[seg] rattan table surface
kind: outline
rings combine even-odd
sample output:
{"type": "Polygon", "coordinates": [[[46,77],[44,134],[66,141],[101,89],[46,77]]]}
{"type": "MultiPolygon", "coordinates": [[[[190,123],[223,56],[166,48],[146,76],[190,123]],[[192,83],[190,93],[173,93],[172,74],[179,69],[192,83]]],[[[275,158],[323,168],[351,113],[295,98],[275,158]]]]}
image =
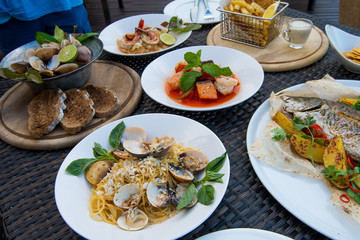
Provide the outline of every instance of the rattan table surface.
{"type": "MultiPolygon", "coordinates": [[[[278,91],[296,84],[302,83],[308,80],[321,78],[328,73],[336,79],[360,79],[360,75],[352,73],[345,69],[336,58],[334,51],[330,47],[326,55],[319,61],[309,66],[293,71],[270,73],[266,73],[263,85],[255,95],[243,103],[226,109],[207,112],[189,112],[172,109],[159,104],[144,93],[139,106],[135,110],[134,115],[148,113],[167,113],[181,115],[195,120],[207,126],[221,139],[228,151],[231,165],[231,172],[229,185],[223,200],[213,214],[201,225],[183,237],[183,239],[193,239],[215,231],[231,228],[254,228],[267,230],[285,235],[295,239],[326,239],[326,237],[300,221],[277,202],[262,184],[251,166],[246,147],[246,130],[251,117],[260,104],[268,98],[271,91],[278,91]]],[[[54,151],[32,151],[17,149],[0,140],[0,227],[1,237],[5,239],[83,239],[68,226],[61,217],[55,204],[54,191],[55,178],[59,167],[71,148],[54,151]]],[[[137,58],[117,56],[104,52],[100,59],[122,63],[132,68],[141,75],[145,67],[161,54],[137,58]]],[[[206,44],[206,37],[208,33],[215,25],[204,25],[201,30],[193,32],[190,38],[178,48],[183,47],[206,44]]],[[[310,15],[291,9],[287,9],[286,15],[293,17],[302,17],[311,19],[316,26],[325,31],[324,27],[328,22],[310,15]]],[[[0,80],[0,96],[15,84],[15,81],[0,80]]],[[[360,31],[337,23],[330,23],[347,31],[360,35],[360,31]]]]}

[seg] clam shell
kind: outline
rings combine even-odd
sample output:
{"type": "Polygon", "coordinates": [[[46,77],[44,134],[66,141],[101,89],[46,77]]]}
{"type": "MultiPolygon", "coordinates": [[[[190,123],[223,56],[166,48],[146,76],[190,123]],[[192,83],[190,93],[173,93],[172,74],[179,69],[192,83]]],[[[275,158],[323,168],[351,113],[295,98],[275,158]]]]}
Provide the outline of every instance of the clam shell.
{"type": "Polygon", "coordinates": [[[35,56],[35,49],[33,48],[29,48],[31,49],[26,50],[25,55],[27,60],[29,61],[30,58],[34,56],[35,56]]]}
{"type": "Polygon", "coordinates": [[[208,160],[206,156],[201,152],[197,150],[187,150],[189,151],[185,151],[179,155],[179,160],[183,167],[190,171],[194,173],[202,170],[206,167],[209,161],[208,160]]]}
{"type": "Polygon", "coordinates": [[[151,182],[148,184],[147,191],[147,197],[151,205],[158,208],[158,207],[162,207],[166,205],[170,202],[171,197],[170,196],[170,192],[167,184],[163,185],[156,185],[155,183],[151,182]]]}
{"type": "Polygon", "coordinates": [[[16,72],[22,74],[26,72],[28,68],[29,66],[30,68],[30,64],[27,62],[21,61],[23,62],[19,62],[13,63],[9,66],[16,72]]]}
{"type": "Polygon", "coordinates": [[[194,179],[194,176],[192,172],[186,169],[179,166],[176,166],[172,164],[169,164],[169,171],[173,177],[177,180],[182,182],[186,182],[190,181],[194,179]]]}
{"type": "Polygon", "coordinates": [[[29,64],[35,69],[39,71],[41,70],[45,70],[46,68],[44,62],[38,57],[34,56],[29,58],[29,64]]]}
{"type": "Polygon", "coordinates": [[[145,142],[147,138],[147,134],[145,130],[139,127],[129,127],[125,129],[121,139],[122,141],[123,142],[127,140],[134,140],[142,142],[145,142]]]}
{"type": "Polygon", "coordinates": [[[50,60],[52,56],[53,56],[57,54],[59,50],[55,47],[40,47],[42,48],[38,48],[35,52],[35,56],[39,57],[41,60],[46,61],[50,60]]]}
{"type": "Polygon", "coordinates": [[[47,69],[51,70],[55,70],[60,64],[59,60],[58,59],[58,55],[54,55],[48,62],[47,65],[47,69]]]}
{"type": "Polygon", "coordinates": [[[129,210],[122,215],[118,218],[117,223],[119,227],[125,230],[134,231],[139,230],[143,228],[147,225],[148,221],[148,216],[142,211],[139,209],[135,208],[129,210]]]}
{"type": "Polygon", "coordinates": [[[91,61],[92,57],[92,55],[91,50],[87,47],[82,45],[78,45],[80,46],[77,46],[78,51],[78,55],[76,59],[76,61],[83,63],[87,63],[91,61]]]}
{"type": "Polygon", "coordinates": [[[48,69],[44,70],[39,70],[40,75],[48,77],[52,77],[56,75],[55,74],[52,70],[46,70],[48,69]]]}
{"type": "Polygon", "coordinates": [[[63,40],[62,41],[60,47],[61,45],[61,49],[69,45],[71,45],[71,42],[69,40],[65,39],[63,40]]]}
{"type": "Polygon", "coordinates": [[[150,153],[150,151],[147,146],[143,143],[135,140],[127,140],[123,142],[123,146],[125,150],[135,157],[139,158],[143,158],[147,157],[150,153]]]}
{"type": "Polygon", "coordinates": [[[61,65],[55,69],[55,72],[59,74],[63,74],[69,72],[70,72],[77,69],[79,67],[78,64],[74,63],[66,63],[61,65]]]}
{"type": "Polygon", "coordinates": [[[113,201],[115,205],[124,209],[129,209],[137,206],[139,203],[141,199],[141,191],[138,185],[134,184],[128,184],[123,186],[122,186],[118,189],[114,195],[114,199],[113,201]]]}

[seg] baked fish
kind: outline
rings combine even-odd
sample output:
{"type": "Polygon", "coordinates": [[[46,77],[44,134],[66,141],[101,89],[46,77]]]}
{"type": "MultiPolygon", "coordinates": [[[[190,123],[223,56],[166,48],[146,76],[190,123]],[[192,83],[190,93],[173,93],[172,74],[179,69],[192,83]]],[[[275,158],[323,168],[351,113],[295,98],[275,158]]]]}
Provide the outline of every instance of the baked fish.
{"type": "Polygon", "coordinates": [[[321,127],[328,138],[331,139],[337,136],[341,136],[346,150],[347,152],[353,159],[360,160],[360,111],[357,110],[345,103],[327,100],[314,97],[300,97],[283,95],[279,97],[284,101],[283,110],[285,113],[289,113],[294,117],[305,120],[308,115],[314,118],[317,124],[321,127]]]}

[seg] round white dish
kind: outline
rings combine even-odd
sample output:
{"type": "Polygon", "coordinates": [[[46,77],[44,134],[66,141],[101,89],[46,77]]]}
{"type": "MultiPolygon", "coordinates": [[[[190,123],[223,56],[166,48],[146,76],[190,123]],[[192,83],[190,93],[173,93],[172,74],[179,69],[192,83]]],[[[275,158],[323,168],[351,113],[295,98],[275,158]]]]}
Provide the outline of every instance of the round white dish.
{"type": "Polygon", "coordinates": [[[121,119],[104,126],[90,134],[77,144],[68,155],[61,165],[56,178],[55,187],[55,198],[58,209],[65,222],[75,231],[79,234],[88,239],[142,239],[173,239],[178,238],[188,233],[200,225],[210,216],[220,203],[226,191],[229,182],[230,168],[230,162],[228,156],[220,172],[226,174],[223,177],[223,184],[219,183],[211,183],[215,189],[215,197],[213,202],[208,206],[197,204],[193,208],[181,211],[180,213],[160,224],[148,226],[144,229],[132,232],[122,230],[117,226],[93,220],[89,215],[89,207],[88,205],[91,187],[86,180],[83,174],[77,177],[65,172],[66,167],[73,161],[80,158],[93,158],[92,149],[94,142],[100,143],[103,148],[110,150],[111,148],[108,142],[108,137],[112,129],[123,120],[127,127],[134,126],[140,127],[147,131],[149,139],[156,137],[167,135],[175,138],[177,142],[181,142],[186,146],[190,146],[201,150],[208,157],[210,161],[223,154],[226,150],[220,139],[209,129],[203,125],[193,120],[181,116],[166,114],[145,114],[143,115],[137,115],[121,119]]]}
{"type": "Polygon", "coordinates": [[[194,111],[207,111],[227,108],[245,101],[256,93],[262,85],[264,77],[264,73],[260,64],[252,57],[240,51],[229,48],[217,46],[193,46],[172,51],[157,58],[146,67],[141,77],[142,86],[145,92],[154,100],[166,106],[181,110],[194,111]],[[179,104],[168,97],[165,91],[165,85],[167,78],[173,74],[175,65],[180,61],[184,60],[184,54],[187,52],[196,52],[201,49],[201,61],[213,60],[215,64],[221,65],[223,67],[229,67],[239,78],[241,86],[238,94],[231,100],[220,105],[209,107],[191,107],[179,104]]]}
{"type": "Polygon", "coordinates": [[[282,235],[276,233],[264,230],[247,228],[236,228],[232,229],[228,229],[210,233],[199,238],[196,240],[219,240],[217,239],[226,240],[236,240],[240,239],[263,240],[265,239],[270,240],[288,240],[292,239],[282,235]]]}
{"type": "MultiPolygon", "coordinates": [[[[359,224],[352,218],[344,213],[339,207],[335,206],[331,200],[331,191],[323,181],[299,175],[293,174],[273,168],[265,163],[250,155],[249,156],[251,163],[257,175],[263,184],[276,200],[291,213],[303,222],[321,233],[333,239],[357,239],[360,234],[359,224]]],[[[270,121],[270,104],[268,99],[262,104],[258,108],[250,120],[247,132],[247,147],[248,151],[258,135],[270,121]]],[[[360,82],[351,80],[338,80],[339,82],[360,92],[360,82]]],[[[303,85],[301,84],[288,88],[283,91],[290,91],[298,88],[303,85]]]]}
{"type": "MultiPolygon", "coordinates": [[[[190,13],[190,9],[194,7],[194,0],[177,0],[175,1],[171,1],[170,3],[165,6],[164,11],[163,9],[164,14],[172,16],[177,16],[185,21],[189,22],[193,22],[191,20],[190,13]]],[[[198,12],[197,21],[195,21],[195,23],[202,24],[210,24],[217,23],[221,21],[220,14],[220,12],[216,10],[219,6],[219,0],[207,0],[209,5],[209,8],[214,17],[213,19],[205,20],[203,17],[205,13],[205,6],[203,2],[204,1],[199,1],[198,8],[198,12]]]]}
{"type": "Polygon", "coordinates": [[[143,14],[129,17],[119,20],[109,25],[104,29],[101,32],[99,36],[104,45],[104,50],[111,53],[118,55],[127,56],[141,56],[153,54],[169,50],[179,45],[188,39],[191,34],[191,31],[183,33],[179,33],[169,32],[176,37],[177,40],[175,44],[165,49],[162,49],[158,51],[146,53],[136,54],[130,54],[124,53],[119,50],[118,49],[116,40],[122,38],[124,34],[129,33],[133,33],[135,29],[138,25],[140,20],[143,19],[145,24],[146,24],[164,29],[165,28],[160,24],[171,19],[170,18],[174,15],[169,16],[162,14],[143,14]]]}
{"type": "Polygon", "coordinates": [[[348,70],[355,73],[360,73],[360,64],[354,62],[345,57],[342,53],[343,52],[351,51],[354,47],[359,47],[360,45],[360,37],[346,32],[342,30],[331,25],[327,24],[325,27],[325,30],[330,42],[330,43],[336,54],[336,55],[344,67],[348,70]]]}

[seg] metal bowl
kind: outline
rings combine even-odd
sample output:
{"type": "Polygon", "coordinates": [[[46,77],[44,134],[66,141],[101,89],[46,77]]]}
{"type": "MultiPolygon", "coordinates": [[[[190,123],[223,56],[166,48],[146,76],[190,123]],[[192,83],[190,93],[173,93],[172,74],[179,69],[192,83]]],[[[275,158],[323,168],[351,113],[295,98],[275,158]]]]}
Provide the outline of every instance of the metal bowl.
{"type": "MultiPolygon", "coordinates": [[[[92,37],[82,42],[82,44],[86,46],[91,50],[92,54],[92,60],[88,63],[84,65],[73,71],[53,77],[43,78],[44,83],[37,83],[25,80],[20,81],[25,83],[36,93],[38,93],[45,89],[54,89],[59,88],[63,90],[74,88],[79,88],[85,85],[89,81],[91,74],[91,69],[90,65],[99,57],[103,49],[103,45],[102,41],[95,37],[92,37]]],[[[27,49],[31,48],[35,48],[39,46],[37,42],[33,41],[22,46],[14,50],[5,56],[3,60],[0,63],[0,68],[7,68],[11,69],[10,65],[15,62],[26,61],[25,53],[27,49]]]]}

